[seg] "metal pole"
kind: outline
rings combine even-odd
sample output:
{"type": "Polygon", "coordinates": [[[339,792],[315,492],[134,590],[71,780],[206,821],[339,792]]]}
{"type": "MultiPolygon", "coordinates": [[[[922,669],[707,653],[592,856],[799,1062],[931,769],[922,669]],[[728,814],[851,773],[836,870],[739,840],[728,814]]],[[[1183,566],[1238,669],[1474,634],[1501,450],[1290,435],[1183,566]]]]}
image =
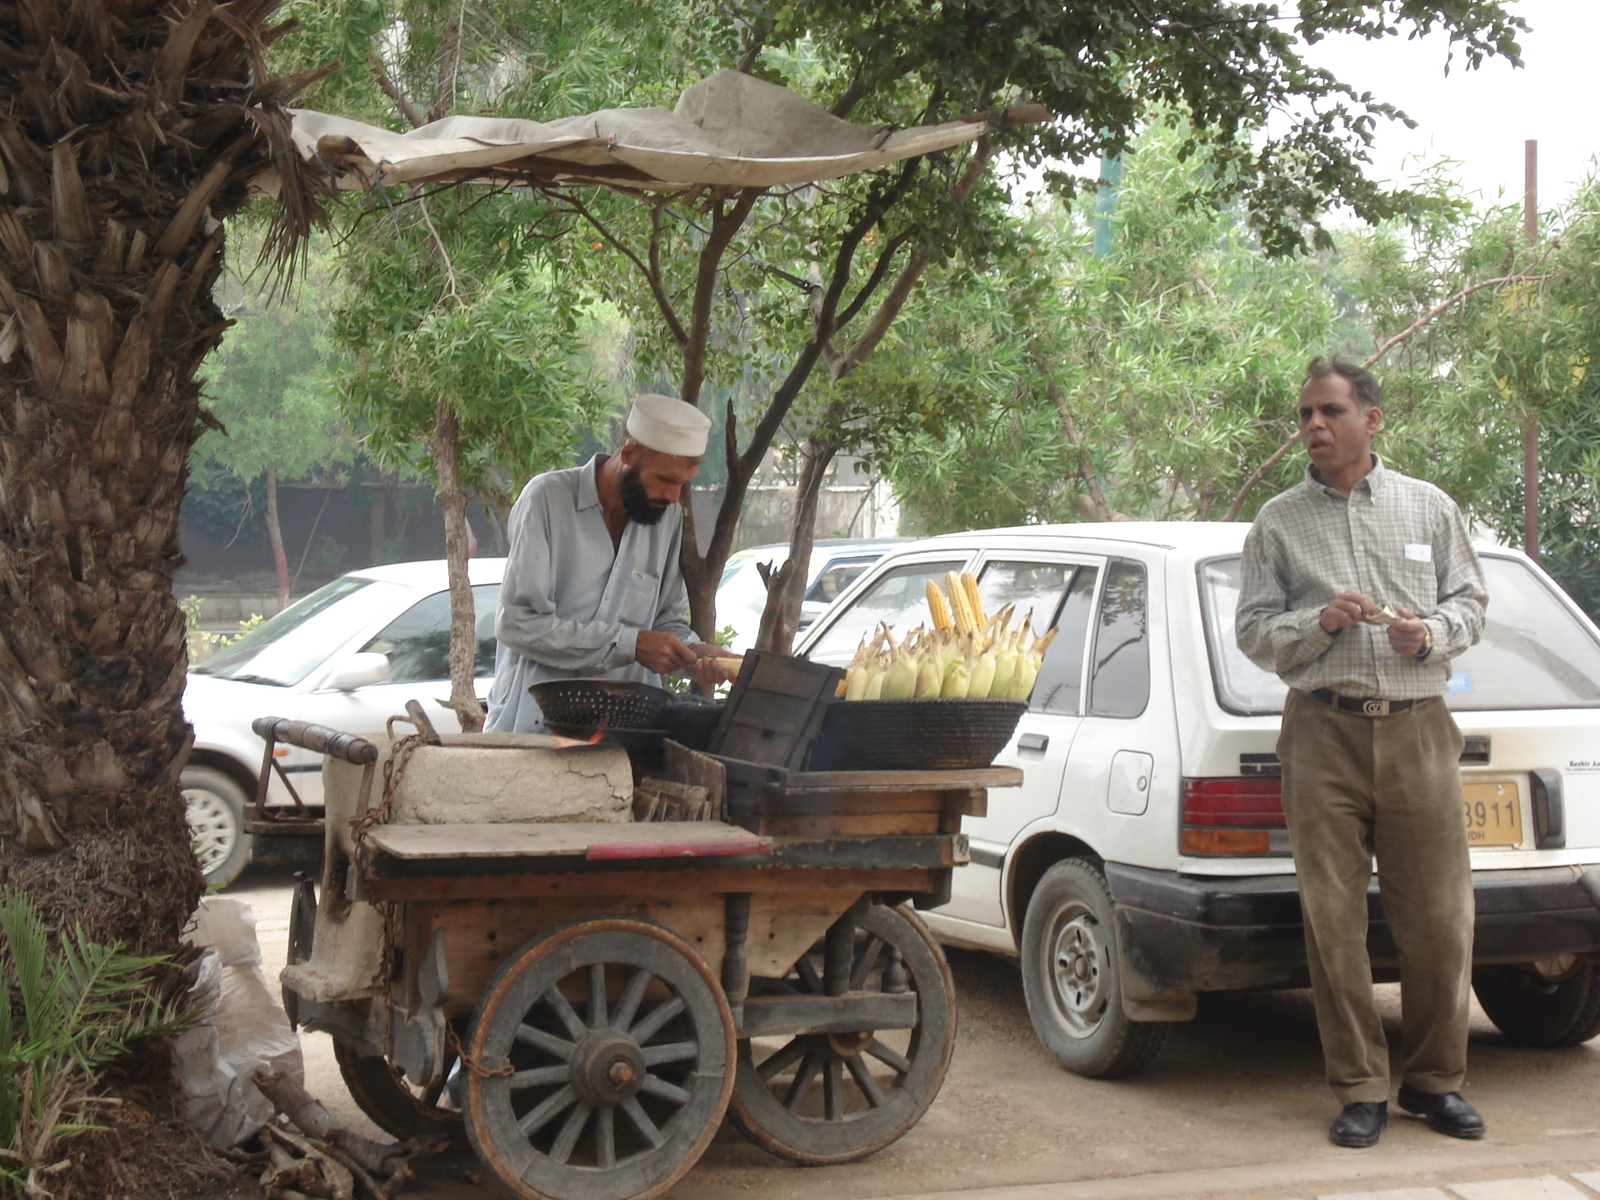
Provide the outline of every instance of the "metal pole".
{"type": "MultiPolygon", "coordinates": [[[[1530,408],[1523,415],[1523,473],[1524,493],[1523,516],[1525,553],[1537,563],[1539,556],[1539,436],[1540,432],[1538,413],[1530,408]]],[[[1525,144],[1524,234],[1528,246],[1533,249],[1538,243],[1537,162],[1537,140],[1529,139],[1525,144]]]]}

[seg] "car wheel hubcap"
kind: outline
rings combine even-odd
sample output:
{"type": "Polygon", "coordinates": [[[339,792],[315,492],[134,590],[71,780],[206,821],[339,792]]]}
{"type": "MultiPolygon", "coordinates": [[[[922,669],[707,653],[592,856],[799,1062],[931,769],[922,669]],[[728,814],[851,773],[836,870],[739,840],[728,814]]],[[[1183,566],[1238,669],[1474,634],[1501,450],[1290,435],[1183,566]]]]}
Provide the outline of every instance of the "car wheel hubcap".
{"type": "Polygon", "coordinates": [[[1106,1007],[1107,995],[1101,928],[1091,913],[1078,906],[1068,906],[1058,912],[1049,946],[1054,1005],[1066,1031],[1076,1037],[1087,1037],[1098,1028],[1106,1007]]]}
{"type": "Polygon", "coordinates": [[[232,809],[222,797],[206,789],[184,789],[187,812],[193,846],[203,872],[209,872],[226,861],[232,852],[238,833],[232,809]]]}

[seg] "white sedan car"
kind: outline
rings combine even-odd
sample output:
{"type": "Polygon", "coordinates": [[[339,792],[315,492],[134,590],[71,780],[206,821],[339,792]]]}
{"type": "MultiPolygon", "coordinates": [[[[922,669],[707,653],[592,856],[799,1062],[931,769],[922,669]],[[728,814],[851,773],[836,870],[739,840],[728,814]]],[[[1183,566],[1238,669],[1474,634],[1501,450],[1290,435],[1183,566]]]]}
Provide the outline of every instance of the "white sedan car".
{"type": "MultiPolygon", "coordinates": [[[[226,887],[251,859],[251,840],[243,828],[244,807],[257,788],[265,746],[250,726],[258,716],[282,716],[356,733],[381,731],[390,716],[404,713],[406,700],[417,699],[440,731],[458,731],[460,722],[441,702],[448,697],[449,595],[444,561],[388,565],[349,573],[308,595],[188,673],[183,709],[194,730],[194,744],[181,778],[198,855],[208,883],[226,887]]],[[[476,614],[476,670],[481,698],[486,697],[493,670],[495,613],[504,559],[474,559],[468,564],[476,614]]],[[[303,802],[321,812],[321,756],[300,748],[278,746],[277,761],[303,802]]],[[[268,803],[290,804],[289,793],[274,772],[268,803]]],[[[320,841],[306,851],[319,855],[320,841]]]]}

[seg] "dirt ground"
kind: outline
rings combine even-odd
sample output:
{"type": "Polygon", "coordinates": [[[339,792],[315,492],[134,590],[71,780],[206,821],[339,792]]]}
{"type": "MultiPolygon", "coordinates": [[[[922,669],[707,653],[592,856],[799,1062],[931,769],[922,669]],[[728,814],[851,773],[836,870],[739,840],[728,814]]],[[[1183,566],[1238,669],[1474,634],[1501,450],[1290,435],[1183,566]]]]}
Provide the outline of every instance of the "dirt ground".
{"type": "MultiPolygon", "coordinates": [[[[1013,965],[983,953],[948,952],[959,999],[959,1028],[953,1064],[939,1098],[916,1128],[868,1161],[839,1167],[800,1168],[775,1160],[726,1125],[702,1160],[671,1193],[677,1200],[734,1200],[756,1191],[766,1200],[831,1200],[1123,1178],[1273,1163],[1303,1163],[1307,1171],[1344,1170],[1352,1155],[1369,1155],[1362,1163],[1419,1163],[1422,1177],[1433,1165],[1459,1161],[1469,1147],[1433,1133],[1417,1120],[1393,1120],[1379,1152],[1339,1150],[1324,1135],[1337,1107],[1321,1082],[1321,1060],[1308,991],[1203,996],[1196,1021],[1175,1027],[1162,1054],[1140,1076],[1120,1081],[1088,1081],[1059,1070],[1035,1037],[1024,1007],[1020,975],[1013,965]]],[[[1600,1129],[1600,1040],[1576,1049],[1537,1052],[1509,1046],[1480,1012],[1475,1012],[1467,1096],[1486,1114],[1491,1134],[1473,1153],[1502,1152],[1536,1166],[1587,1153],[1600,1129]]],[[[255,868],[229,893],[253,903],[268,965],[284,961],[289,875],[255,868]]],[[[468,1154],[434,1163],[411,1194],[424,1200],[469,1196],[489,1200],[507,1195],[468,1154]]],[[[326,1035],[304,1035],[309,1090],[352,1125],[376,1135],[344,1092],[326,1035]]],[[[1380,988],[1392,1040],[1398,1037],[1398,988],[1380,988]]]]}

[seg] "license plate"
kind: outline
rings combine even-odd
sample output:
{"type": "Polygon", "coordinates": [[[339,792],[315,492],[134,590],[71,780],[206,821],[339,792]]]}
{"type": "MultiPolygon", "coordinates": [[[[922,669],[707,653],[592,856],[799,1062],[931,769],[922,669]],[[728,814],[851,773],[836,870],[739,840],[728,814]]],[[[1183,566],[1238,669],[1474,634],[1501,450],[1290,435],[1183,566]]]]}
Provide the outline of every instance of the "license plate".
{"type": "Polygon", "coordinates": [[[1463,783],[1469,847],[1516,846],[1523,840],[1519,789],[1516,780],[1470,780],[1463,783]]]}

